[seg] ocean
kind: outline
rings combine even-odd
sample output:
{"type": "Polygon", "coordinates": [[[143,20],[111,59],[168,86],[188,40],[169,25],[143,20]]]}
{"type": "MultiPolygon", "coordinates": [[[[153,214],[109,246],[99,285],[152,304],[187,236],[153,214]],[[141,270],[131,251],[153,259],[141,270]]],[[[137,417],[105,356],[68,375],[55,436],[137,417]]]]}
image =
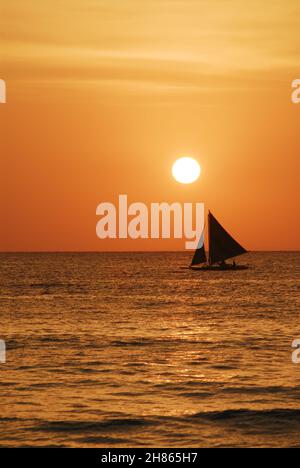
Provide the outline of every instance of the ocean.
{"type": "Polygon", "coordinates": [[[299,303],[300,253],[277,253],[250,253],[238,261],[252,265],[248,271],[196,272],[181,268],[190,262],[192,253],[36,253],[0,254],[0,338],[6,342],[6,363],[0,364],[0,447],[293,447],[300,446],[300,365],[292,362],[292,341],[300,337],[300,308],[299,303]]]}

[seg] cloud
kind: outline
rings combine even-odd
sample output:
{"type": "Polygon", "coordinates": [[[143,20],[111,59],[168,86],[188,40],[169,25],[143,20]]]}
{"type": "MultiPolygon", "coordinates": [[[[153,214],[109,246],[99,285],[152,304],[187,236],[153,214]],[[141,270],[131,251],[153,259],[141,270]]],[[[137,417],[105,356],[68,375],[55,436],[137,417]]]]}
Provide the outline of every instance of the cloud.
{"type": "Polygon", "coordinates": [[[1,64],[16,78],[55,80],[55,79],[78,82],[106,82],[116,86],[140,83],[146,90],[171,87],[187,92],[228,87],[259,86],[259,77],[269,78],[271,72],[279,78],[294,69],[298,69],[300,45],[298,30],[300,7],[298,1],[276,2],[268,0],[262,4],[259,0],[241,3],[237,0],[155,0],[144,2],[133,0],[63,0],[54,7],[50,0],[39,2],[32,0],[11,0],[5,5],[4,40],[1,46],[1,64]]]}

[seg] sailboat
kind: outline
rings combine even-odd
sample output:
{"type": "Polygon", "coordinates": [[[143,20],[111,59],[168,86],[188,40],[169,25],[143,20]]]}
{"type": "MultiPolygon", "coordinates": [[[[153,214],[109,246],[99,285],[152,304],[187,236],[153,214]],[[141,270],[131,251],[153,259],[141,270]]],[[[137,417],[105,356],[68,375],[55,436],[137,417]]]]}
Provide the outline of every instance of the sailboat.
{"type": "Polygon", "coordinates": [[[226,260],[243,254],[248,251],[238,243],[222,226],[209,210],[208,217],[208,228],[209,250],[209,255],[207,260],[204,244],[204,234],[203,232],[198,247],[195,251],[191,264],[188,268],[195,270],[214,270],[218,271],[223,270],[243,270],[249,267],[246,265],[237,265],[234,260],[233,263],[226,263],[226,260]]]}

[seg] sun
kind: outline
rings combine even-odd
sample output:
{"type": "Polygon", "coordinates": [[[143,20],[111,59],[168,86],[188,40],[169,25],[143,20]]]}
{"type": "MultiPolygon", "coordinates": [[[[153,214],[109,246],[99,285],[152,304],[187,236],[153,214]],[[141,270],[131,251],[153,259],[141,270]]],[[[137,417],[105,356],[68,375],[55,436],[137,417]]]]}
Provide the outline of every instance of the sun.
{"type": "Polygon", "coordinates": [[[183,184],[189,184],[194,182],[200,177],[201,169],[199,163],[194,159],[190,157],[184,157],[177,159],[174,163],[172,167],[172,174],[175,180],[183,184]]]}

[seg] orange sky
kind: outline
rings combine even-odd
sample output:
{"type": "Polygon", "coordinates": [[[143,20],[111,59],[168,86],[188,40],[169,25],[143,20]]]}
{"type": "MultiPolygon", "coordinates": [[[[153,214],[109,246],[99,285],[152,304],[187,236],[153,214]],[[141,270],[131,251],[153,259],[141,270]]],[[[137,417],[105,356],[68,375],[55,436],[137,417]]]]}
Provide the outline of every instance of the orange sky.
{"type": "Polygon", "coordinates": [[[204,202],[241,243],[251,250],[273,250],[300,249],[299,202],[300,168],[300,105],[291,104],[291,81],[300,76],[300,5],[298,0],[277,1],[203,0],[62,0],[58,2],[47,0],[1,0],[0,17],[2,36],[0,47],[0,77],[7,83],[7,104],[0,104],[1,212],[0,250],[163,250],[184,248],[184,241],[148,240],[101,241],[96,236],[96,206],[103,201],[117,202],[118,194],[127,193],[130,202],[204,202]],[[201,179],[189,186],[179,185],[171,177],[171,166],[176,157],[187,154],[196,157],[202,166],[201,179]]]}

